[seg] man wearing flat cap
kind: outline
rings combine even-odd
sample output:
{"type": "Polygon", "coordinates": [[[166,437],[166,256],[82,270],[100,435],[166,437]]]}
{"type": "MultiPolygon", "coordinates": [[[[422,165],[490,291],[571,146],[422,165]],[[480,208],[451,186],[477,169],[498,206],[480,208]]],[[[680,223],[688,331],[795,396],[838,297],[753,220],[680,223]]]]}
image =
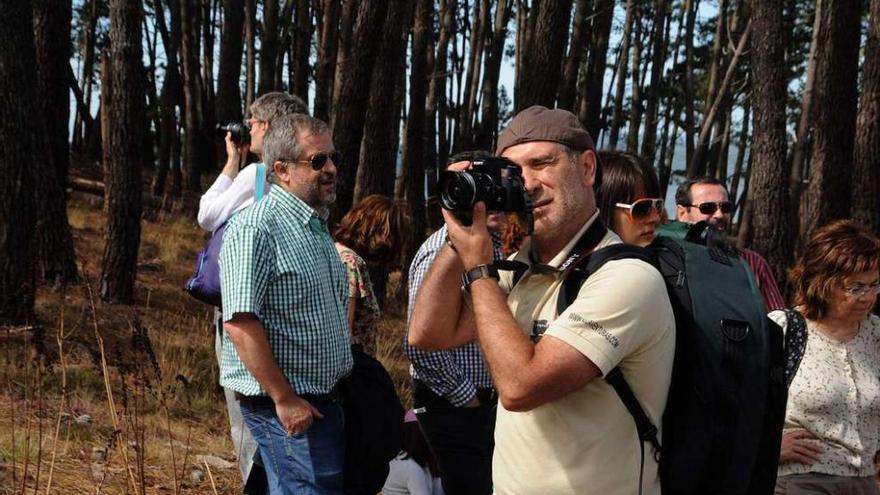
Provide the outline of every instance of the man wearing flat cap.
{"type": "Polygon", "coordinates": [[[497,495],[562,494],[661,494],[658,468],[649,444],[642,450],[635,423],[613,388],[601,378],[617,366],[654,425],[659,425],[666,402],[671,377],[675,340],[673,312],[660,273],[649,264],[632,258],[608,261],[585,281],[570,305],[557,315],[557,299],[565,270],[585,254],[622,241],[599,223],[593,188],[598,172],[593,140],[574,115],[567,111],[534,106],[519,112],[499,137],[496,153],[520,166],[527,190],[534,204],[534,234],[512,258],[528,267],[515,283],[512,271],[499,273],[492,263],[492,244],[485,225],[485,204],[475,205],[472,226],[464,226],[448,212],[443,212],[451,242],[460,261],[458,268],[471,302],[462,305],[458,284],[451,274],[429,272],[418,296],[413,318],[444,311],[457,324],[409,331],[410,344],[431,349],[447,348],[477,338],[487,361],[499,396],[493,463],[493,486],[497,495]]]}

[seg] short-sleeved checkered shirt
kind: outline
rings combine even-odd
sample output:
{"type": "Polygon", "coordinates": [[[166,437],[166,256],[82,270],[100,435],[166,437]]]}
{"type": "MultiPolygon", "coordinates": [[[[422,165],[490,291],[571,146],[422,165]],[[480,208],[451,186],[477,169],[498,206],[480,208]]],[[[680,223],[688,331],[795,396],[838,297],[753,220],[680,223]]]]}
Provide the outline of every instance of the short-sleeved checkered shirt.
{"type": "MultiPolygon", "coordinates": [[[[352,362],[347,314],[348,288],[345,271],[324,221],[318,217],[315,211],[294,195],[278,187],[273,187],[263,201],[243,211],[232,220],[225,234],[220,257],[220,268],[224,321],[229,321],[238,313],[252,313],[260,320],[265,330],[275,360],[297,394],[326,394],[351,370],[352,362]]],[[[245,395],[266,395],[265,391],[243,364],[229,338],[224,332],[219,384],[245,395]]]]}

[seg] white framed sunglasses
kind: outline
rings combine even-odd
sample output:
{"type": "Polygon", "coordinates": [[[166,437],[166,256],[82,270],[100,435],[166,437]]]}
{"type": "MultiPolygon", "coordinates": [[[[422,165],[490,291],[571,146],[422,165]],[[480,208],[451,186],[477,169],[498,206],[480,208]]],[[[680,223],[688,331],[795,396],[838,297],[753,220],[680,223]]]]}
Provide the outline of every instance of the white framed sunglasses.
{"type": "Polygon", "coordinates": [[[626,209],[631,219],[636,220],[643,220],[647,218],[653,213],[659,214],[664,205],[664,201],[659,198],[643,198],[637,200],[630,204],[622,203],[616,203],[616,207],[626,209]]]}

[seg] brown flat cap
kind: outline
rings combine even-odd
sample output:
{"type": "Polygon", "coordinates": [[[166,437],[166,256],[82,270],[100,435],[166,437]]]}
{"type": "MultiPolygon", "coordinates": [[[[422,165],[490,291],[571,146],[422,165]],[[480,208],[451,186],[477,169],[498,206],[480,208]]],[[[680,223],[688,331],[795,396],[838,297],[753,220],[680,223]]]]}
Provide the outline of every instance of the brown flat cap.
{"type": "Polygon", "coordinates": [[[509,147],[527,142],[540,141],[550,141],[560,143],[578,151],[583,151],[588,149],[595,150],[593,139],[574,114],[566,110],[558,109],[549,109],[543,106],[536,105],[523,110],[516,115],[499,137],[496,149],[496,155],[500,155],[509,147]]]}

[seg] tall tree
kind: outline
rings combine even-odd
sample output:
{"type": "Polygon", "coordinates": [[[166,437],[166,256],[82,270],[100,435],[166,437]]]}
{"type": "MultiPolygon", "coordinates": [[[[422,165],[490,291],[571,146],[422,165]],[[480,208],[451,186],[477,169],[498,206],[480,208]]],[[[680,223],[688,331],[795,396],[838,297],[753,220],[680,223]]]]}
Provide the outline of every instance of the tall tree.
{"type": "Polygon", "coordinates": [[[480,121],[474,137],[474,144],[476,149],[491,149],[494,142],[498,127],[498,106],[499,76],[504,47],[507,36],[507,26],[512,13],[512,3],[507,0],[499,0],[496,5],[494,25],[488,34],[489,38],[488,45],[485,49],[484,72],[481,88],[481,102],[480,121]]]}
{"type": "Polygon", "coordinates": [[[72,141],[75,149],[82,150],[87,146],[83,127],[86,122],[91,119],[90,111],[92,82],[94,67],[95,49],[97,34],[97,27],[99,14],[98,7],[98,0],[90,0],[83,7],[80,27],[83,34],[81,44],[80,60],[82,61],[78,90],[82,96],[83,107],[78,106],[74,123],[72,141]]]}
{"type": "Polygon", "coordinates": [[[217,122],[224,123],[242,120],[242,102],[239,84],[241,71],[243,47],[244,11],[245,0],[223,0],[223,7],[224,15],[220,46],[220,54],[216,110],[217,122]]]}
{"type": "Polygon", "coordinates": [[[291,83],[291,91],[305,100],[308,94],[308,89],[310,62],[310,54],[312,35],[312,28],[310,6],[309,0],[298,0],[297,4],[295,21],[294,50],[294,58],[290,63],[294,68],[294,79],[291,83]]]}
{"type": "Polygon", "coordinates": [[[361,0],[357,6],[357,14],[353,29],[350,49],[344,64],[337,64],[337,72],[335,80],[334,111],[331,124],[337,149],[342,153],[342,163],[338,164],[338,192],[335,213],[338,219],[351,208],[358,165],[358,161],[370,91],[371,74],[377,55],[378,48],[375,39],[381,39],[384,18],[383,14],[387,11],[389,0],[361,0]]]}
{"type": "Polygon", "coordinates": [[[568,44],[568,52],[563,65],[562,74],[558,90],[557,103],[558,107],[571,111],[575,111],[575,95],[581,63],[586,48],[588,35],[586,21],[589,4],[588,0],[576,0],[575,11],[570,40],[568,44]]]}
{"type": "MultiPolygon", "coordinates": [[[[158,150],[158,158],[155,173],[152,184],[152,194],[157,197],[162,195],[165,191],[165,185],[168,172],[174,170],[174,177],[180,178],[180,146],[175,107],[182,107],[181,102],[182,89],[179,62],[179,52],[181,32],[180,23],[179,5],[176,0],[168,0],[170,15],[171,29],[167,25],[163,9],[163,0],[156,0],[154,4],[156,11],[156,23],[162,39],[166,60],[165,76],[159,98],[161,128],[159,129],[158,150]]],[[[177,196],[180,191],[180,181],[177,181],[171,191],[177,196]]]]}
{"type": "Polygon", "coordinates": [[[255,46],[256,28],[256,4],[257,0],[245,0],[245,35],[246,57],[246,74],[244,114],[249,115],[249,107],[255,99],[256,85],[256,50],[255,46]]]}
{"type": "Polygon", "coordinates": [[[102,299],[115,303],[130,304],[134,302],[134,288],[136,279],[138,249],[140,240],[142,203],[141,194],[141,173],[142,163],[141,148],[144,117],[142,49],[141,44],[141,3],[136,0],[110,0],[110,34],[112,69],[112,87],[109,114],[109,161],[106,165],[105,184],[105,202],[108,215],[107,235],[102,264],[100,291],[102,299]]]}
{"type": "Polygon", "coordinates": [[[455,135],[456,141],[454,146],[456,150],[468,149],[472,147],[472,124],[474,117],[477,90],[481,72],[481,64],[488,27],[490,4],[488,0],[475,0],[471,33],[469,44],[469,58],[467,75],[465,79],[464,96],[460,106],[455,135]]]}
{"type": "Polygon", "coordinates": [[[807,239],[814,229],[834,219],[849,216],[850,212],[853,169],[852,165],[857,107],[858,58],[860,31],[860,3],[844,0],[818,0],[823,2],[817,54],[817,62],[813,111],[813,146],[809,172],[809,184],[801,202],[801,240],[807,239]]]}
{"type": "MultiPolygon", "coordinates": [[[[317,65],[315,69],[315,83],[314,114],[318,119],[329,120],[329,106],[333,93],[333,75],[335,70],[337,53],[337,41],[339,34],[340,1],[335,0],[324,0],[322,26],[317,53],[317,65]]],[[[352,1],[347,2],[350,6],[352,1]]]]}
{"type": "Polygon", "coordinates": [[[645,158],[647,162],[653,164],[655,159],[657,128],[659,124],[659,113],[661,90],[661,82],[665,66],[669,30],[667,20],[669,16],[669,0],[657,0],[655,6],[652,41],[653,51],[653,58],[651,64],[650,82],[647,88],[644,131],[641,152],[641,156],[645,158]]]}
{"type": "Polygon", "coordinates": [[[388,127],[399,128],[398,114],[400,106],[395,104],[397,82],[405,72],[405,60],[407,35],[412,22],[411,2],[407,0],[389,0],[389,6],[384,23],[381,51],[373,70],[371,88],[359,154],[359,165],[357,169],[353,202],[357,203],[360,199],[371,194],[393,195],[397,160],[397,139],[400,135],[388,127]]]}
{"type": "MultiPolygon", "coordinates": [[[[198,50],[199,27],[197,20],[195,5],[190,0],[180,0],[181,40],[181,48],[183,72],[185,111],[185,181],[184,188],[193,194],[201,191],[200,172],[203,168],[207,168],[207,162],[205,154],[206,145],[203,127],[203,89],[201,85],[198,50]]],[[[114,58],[112,62],[116,63],[118,59],[114,58]]]]}
{"type": "Polygon", "coordinates": [[[596,0],[591,24],[588,57],[585,65],[586,75],[586,81],[584,87],[584,93],[580,100],[579,118],[585,125],[592,136],[597,139],[603,125],[601,121],[602,109],[602,90],[604,82],[607,54],[614,9],[614,0],[596,0]]]}
{"type": "Polygon", "coordinates": [[[784,227],[791,224],[786,187],[788,176],[785,164],[786,147],[785,132],[785,84],[784,47],[781,41],[783,17],[783,0],[767,0],[754,3],[752,14],[754,35],[751,46],[752,94],[751,98],[754,123],[750,156],[752,163],[747,194],[752,204],[757,204],[761,207],[753,212],[751,220],[753,248],[765,256],[772,269],[777,280],[785,280],[784,271],[791,260],[791,233],[784,227]]]}
{"type": "MultiPolygon", "coordinates": [[[[641,78],[642,70],[641,66],[642,58],[642,35],[641,22],[635,24],[632,66],[631,97],[629,124],[627,132],[627,150],[635,154],[638,148],[639,130],[641,123],[642,110],[641,95],[641,78]]],[[[640,8],[637,16],[641,12],[640,8]]]]}
{"type": "Polygon", "coordinates": [[[870,5],[870,20],[864,58],[862,92],[857,122],[854,155],[853,201],[852,212],[854,217],[872,226],[875,232],[880,231],[880,156],[880,0],[872,0],[870,5]]]}
{"type": "Polygon", "coordinates": [[[625,88],[629,64],[629,56],[635,12],[636,0],[627,0],[626,7],[626,12],[623,31],[618,51],[618,63],[616,73],[617,83],[615,93],[611,127],[610,126],[608,146],[612,149],[616,148],[619,138],[620,129],[624,121],[623,116],[623,102],[625,94],[625,88]]]}
{"type": "Polygon", "coordinates": [[[41,112],[36,104],[37,92],[33,82],[37,77],[31,2],[27,0],[0,0],[0,25],[5,26],[0,32],[0,138],[6,147],[0,158],[0,324],[13,324],[26,323],[32,319],[35,289],[33,240],[36,212],[34,195],[36,175],[51,159],[41,119],[33,118],[41,112]]]}
{"type": "Polygon", "coordinates": [[[685,115],[684,120],[686,155],[686,163],[691,163],[694,153],[694,136],[695,132],[694,109],[694,104],[696,96],[695,90],[694,71],[694,34],[697,5],[694,4],[700,0],[685,0],[683,7],[685,10],[685,30],[684,47],[685,51],[684,96],[684,107],[685,115]]]}
{"type": "Polygon", "coordinates": [[[32,118],[43,119],[46,138],[51,156],[49,162],[43,162],[42,179],[36,182],[37,213],[36,238],[38,277],[44,281],[56,285],[77,281],[78,277],[73,241],[68,222],[65,191],[68,176],[69,154],[68,127],[70,106],[68,84],[69,62],[71,49],[70,42],[71,5],[66,2],[58,3],[47,0],[36,0],[33,5],[34,39],[36,48],[37,76],[36,84],[39,109],[32,118]]]}
{"type": "Polygon", "coordinates": [[[546,69],[539,71],[530,69],[528,65],[516,67],[517,71],[523,75],[520,90],[521,94],[516,96],[516,107],[517,111],[536,104],[552,108],[555,104],[558,82],[567,41],[572,8],[573,4],[572,0],[545,0],[536,4],[537,15],[534,27],[529,34],[531,38],[527,45],[527,55],[523,61],[529,64],[539,63],[546,69]]]}
{"type": "Polygon", "coordinates": [[[259,81],[258,94],[261,95],[274,90],[276,70],[281,70],[276,61],[276,53],[278,49],[278,29],[279,9],[278,0],[264,0],[263,8],[262,27],[262,34],[260,48],[259,81]]]}

